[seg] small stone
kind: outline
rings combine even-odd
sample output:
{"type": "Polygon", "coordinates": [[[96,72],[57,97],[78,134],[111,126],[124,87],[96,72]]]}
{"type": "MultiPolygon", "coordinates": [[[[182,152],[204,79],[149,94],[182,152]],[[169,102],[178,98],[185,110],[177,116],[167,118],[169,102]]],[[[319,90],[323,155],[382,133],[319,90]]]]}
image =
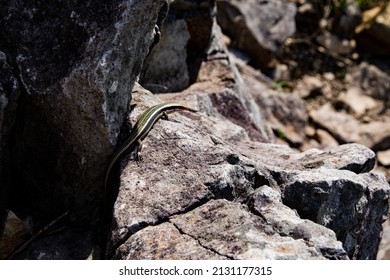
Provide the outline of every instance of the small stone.
{"type": "Polygon", "coordinates": [[[377,159],[380,164],[387,167],[388,166],[390,166],[390,148],[389,150],[383,151],[381,151],[377,152],[377,159]]]}
{"type": "Polygon", "coordinates": [[[305,132],[306,136],[310,137],[314,137],[316,133],[316,132],[315,128],[311,126],[307,126],[305,129],[305,132]]]}
{"type": "Polygon", "coordinates": [[[318,77],[310,76],[304,75],[306,76],[303,76],[302,80],[298,82],[294,91],[295,92],[302,98],[305,98],[313,96],[320,95],[324,92],[322,92],[323,83],[318,77]]]}
{"type": "Polygon", "coordinates": [[[329,133],[325,130],[321,129],[318,129],[316,132],[317,138],[321,145],[321,148],[324,149],[336,148],[339,144],[335,138],[329,133]]]}
{"type": "Polygon", "coordinates": [[[323,78],[329,81],[333,81],[335,78],[335,77],[334,73],[330,72],[327,72],[323,74],[323,78]]]}

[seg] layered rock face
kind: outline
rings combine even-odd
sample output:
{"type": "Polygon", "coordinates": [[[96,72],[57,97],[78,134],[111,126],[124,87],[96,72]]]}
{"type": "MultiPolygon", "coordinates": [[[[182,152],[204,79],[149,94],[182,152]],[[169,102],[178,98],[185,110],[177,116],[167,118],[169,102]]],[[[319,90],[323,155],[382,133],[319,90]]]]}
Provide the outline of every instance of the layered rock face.
{"type": "MultiPolygon", "coordinates": [[[[17,245],[52,221],[47,231],[63,228],[59,232],[33,240],[22,250],[12,254],[12,258],[87,259],[375,259],[388,209],[389,186],[384,176],[372,172],[375,165],[375,153],[387,142],[381,135],[372,147],[369,142],[358,144],[363,134],[339,132],[344,145],[335,142],[331,149],[297,149],[307,146],[307,128],[311,120],[320,123],[323,131],[339,131],[331,126],[341,117],[326,107],[309,114],[299,93],[285,92],[271,79],[246,63],[268,70],[276,60],[285,41],[296,29],[287,23],[295,21],[296,5],[264,0],[267,12],[260,18],[272,32],[258,31],[261,22],[253,22],[245,32],[265,56],[255,57],[242,41],[249,38],[244,36],[233,44],[253,57],[249,62],[241,51],[227,49],[224,34],[234,19],[253,19],[253,11],[260,8],[256,1],[201,1],[177,0],[173,1],[117,1],[105,4],[95,1],[76,3],[17,2],[7,3],[2,11],[0,46],[0,179],[2,227],[1,258],[8,256],[17,245]],[[185,104],[198,111],[174,113],[158,121],[143,142],[142,161],[136,161],[129,151],[115,166],[107,192],[103,187],[106,168],[116,147],[123,143],[140,115],[150,106],[172,100],[185,104]],[[9,241],[11,220],[18,225],[19,239],[9,241]],[[102,205],[108,202],[109,213],[105,216],[102,205]],[[329,110],[332,118],[327,117],[319,110],[329,110]],[[56,220],[65,211],[66,217],[56,220]],[[286,7],[289,13],[279,13],[286,7]]],[[[239,30],[230,30],[233,37],[239,35],[239,30]]]]}

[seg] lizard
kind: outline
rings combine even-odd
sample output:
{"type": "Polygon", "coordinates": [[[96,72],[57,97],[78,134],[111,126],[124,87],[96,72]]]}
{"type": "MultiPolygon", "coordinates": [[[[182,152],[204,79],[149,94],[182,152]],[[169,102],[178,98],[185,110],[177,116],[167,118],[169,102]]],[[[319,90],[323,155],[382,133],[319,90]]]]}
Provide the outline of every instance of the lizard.
{"type": "Polygon", "coordinates": [[[140,154],[142,147],[142,142],[152,128],[155,123],[163,116],[173,112],[181,110],[185,110],[193,112],[197,112],[197,110],[188,107],[182,104],[174,102],[166,102],[148,108],[138,119],[128,138],[125,141],[116,151],[110,161],[105,174],[104,185],[104,202],[105,204],[104,209],[106,209],[107,203],[107,193],[109,177],[113,167],[121,158],[127,151],[131,151],[135,149],[137,161],[141,160],[140,154]]]}

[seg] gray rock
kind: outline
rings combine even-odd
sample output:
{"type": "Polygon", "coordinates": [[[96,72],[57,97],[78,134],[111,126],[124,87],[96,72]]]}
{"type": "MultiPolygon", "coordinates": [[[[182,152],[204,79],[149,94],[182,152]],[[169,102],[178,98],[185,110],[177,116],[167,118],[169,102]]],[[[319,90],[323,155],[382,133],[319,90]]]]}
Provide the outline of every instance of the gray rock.
{"type": "Polygon", "coordinates": [[[138,259],[142,260],[147,259],[160,259],[164,260],[169,259],[173,259],[177,260],[184,259],[227,259],[227,258],[202,245],[197,239],[188,234],[183,233],[175,224],[170,221],[154,226],[150,226],[134,234],[123,244],[119,247],[113,259],[138,259]]]}
{"type": "Polygon", "coordinates": [[[341,240],[349,256],[354,259],[375,259],[379,245],[381,228],[380,223],[384,222],[384,215],[387,215],[388,207],[388,200],[389,188],[384,177],[366,173],[362,175],[357,175],[348,171],[337,171],[331,170],[317,169],[313,171],[304,171],[290,177],[290,181],[283,187],[283,202],[288,206],[297,210],[301,218],[309,219],[327,227],[331,229],[336,233],[338,240],[341,240]],[[380,221],[379,224],[372,221],[380,221]]]}
{"type": "Polygon", "coordinates": [[[357,140],[359,131],[358,129],[359,123],[355,118],[347,114],[342,112],[338,112],[334,109],[330,103],[327,103],[315,111],[311,111],[309,114],[315,123],[322,127],[328,131],[341,143],[353,142],[357,140]]]}
{"type": "Polygon", "coordinates": [[[321,34],[316,38],[317,42],[325,48],[331,53],[337,55],[347,55],[351,53],[354,49],[357,43],[353,40],[343,39],[341,39],[337,36],[331,33],[326,32],[326,33],[321,34]]]}
{"type": "Polygon", "coordinates": [[[364,62],[352,69],[346,77],[346,81],[351,85],[355,87],[357,86],[361,89],[364,94],[373,98],[376,100],[381,100],[385,102],[386,107],[390,101],[390,94],[389,96],[390,88],[390,76],[384,72],[374,65],[364,62]]]}
{"type": "MultiPolygon", "coordinates": [[[[287,213],[285,212],[273,222],[272,217],[277,217],[271,214],[266,214],[266,218],[255,215],[249,212],[242,206],[238,204],[224,200],[213,200],[201,206],[190,212],[173,217],[171,221],[184,235],[188,235],[198,241],[201,246],[208,248],[220,255],[221,259],[226,257],[232,259],[324,259],[321,252],[321,245],[324,249],[328,246],[336,247],[341,255],[345,255],[340,243],[335,240],[335,236],[332,232],[321,227],[317,233],[315,228],[310,230],[306,227],[305,222],[298,221],[294,221],[295,213],[291,210],[287,213]],[[277,228],[277,224],[282,224],[282,219],[289,219],[290,225],[293,230],[286,235],[281,234],[283,229],[277,228]],[[320,237],[314,246],[310,241],[311,237],[320,237]],[[305,233],[305,230],[311,231],[305,233]],[[292,236],[295,232],[296,236],[292,236]]],[[[259,202],[268,199],[268,205],[261,209],[257,208],[255,209],[264,211],[267,206],[273,206],[278,203],[273,190],[265,190],[258,195],[262,198],[255,197],[254,200],[255,207],[259,207],[259,202]]]]}
{"type": "Polygon", "coordinates": [[[319,109],[315,111],[311,111],[309,114],[313,121],[321,127],[325,129],[335,137],[339,143],[350,143],[354,142],[362,144],[376,151],[379,150],[384,150],[390,148],[390,144],[389,140],[390,136],[390,121],[375,121],[368,123],[361,123],[352,116],[344,112],[335,110],[331,104],[327,103],[319,109]]]}
{"type": "Polygon", "coordinates": [[[255,0],[245,1],[230,1],[218,0],[217,5],[218,11],[217,15],[218,21],[222,28],[224,33],[231,37],[233,46],[246,52],[250,55],[252,62],[259,67],[266,68],[276,53],[281,50],[285,40],[295,32],[295,22],[294,17],[296,12],[296,8],[294,4],[276,0],[269,0],[260,2],[255,0]]]}
{"type": "Polygon", "coordinates": [[[281,194],[277,191],[267,186],[262,186],[254,192],[249,204],[253,211],[266,220],[267,224],[270,224],[276,232],[283,236],[290,236],[296,240],[303,240],[309,247],[313,247],[316,251],[321,253],[325,258],[343,259],[347,258],[347,256],[339,241],[335,241],[336,237],[334,232],[326,228],[320,226],[312,221],[303,219],[298,216],[296,212],[282,203],[281,194]],[[331,248],[334,250],[329,250],[331,248]]]}
{"type": "MultiPolygon", "coordinates": [[[[253,120],[260,124],[266,122],[268,129],[272,130],[277,137],[295,147],[299,146],[303,143],[305,135],[305,127],[308,123],[308,117],[304,103],[298,95],[294,93],[271,90],[272,81],[262,73],[243,63],[243,61],[236,57],[232,57],[237,65],[238,70],[241,75],[245,87],[244,89],[245,93],[251,96],[254,103],[258,108],[258,114],[255,109],[251,110],[253,120]]],[[[274,137],[269,139],[274,139],[274,137]]]]}
{"type": "Polygon", "coordinates": [[[141,70],[142,64],[153,38],[153,32],[160,10],[165,5],[163,0],[153,1],[119,1],[104,3],[97,1],[62,3],[20,1],[3,5],[2,9],[1,34],[0,40],[7,50],[7,57],[13,62],[11,66],[23,88],[18,104],[18,117],[13,130],[15,139],[11,148],[12,164],[9,168],[19,176],[12,176],[12,187],[8,202],[11,209],[34,217],[37,226],[70,208],[72,219],[78,224],[93,223],[98,220],[98,208],[102,199],[102,185],[105,168],[117,139],[119,129],[128,110],[131,89],[141,70]]]}
{"type": "Polygon", "coordinates": [[[350,88],[346,91],[348,92],[342,93],[339,97],[339,101],[340,101],[346,105],[355,116],[360,117],[364,115],[368,111],[372,110],[378,106],[377,102],[371,97],[363,94],[359,88],[350,88]]]}
{"type": "Polygon", "coordinates": [[[324,84],[319,77],[304,75],[301,81],[300,79],[294,89],[294,92],[300,96],[302,98],[306,98],[318,96],[323,94],[322,87],[323,89],[324,84]]]}
{"type": "Polygon", "coordinates": [[[207,56],[209,50],[214,48],[209,46],[215,34],[213,27],[215,24],[215,1],[201,0],[203,1],[179,1],[175,0],[170,6],[168,15],[161,29],[161,40],[146,60],[140,82],[142,86],[154,92],[176,92],[185,89],[197,79],[198,71],[204,57],[207,56]]]}
{"type": "MultiPolygon", "coordinates": [[[[161,98],[165,100],[175,100],[179,101],[188,100],[199,102],[199,107],[210,116],[228,119],[245,130],[250,139],[270,142],[273,138],[272,132],[266,124],[259,107],[248,92],[253,89],[246,86],[240,73],[234,64],[234,58],[230,57],[224,42],[222,33],[216,22],[214,7],[209,0],[195,4],[191,2],[181,1],[174,4],[168,14],[167,26],[174,25],[182,25],[189,29],[191,39],[184,33],[176,34],[162,33],[162,39],[158,45],[153,51],[145,66],[144,71],[148,72],[140,82],[141,85],[152,90],[165,93],[161,98]],[[161,75],[162,69],[154,64],[163,65],[164,71],[180,73],[182,78],[188,74],[190,86],[181,92],[180,96],[166,92],[183,86],[176,87],[163,79],[165,74],[161,75]],[[177,59],[169,58],[176,55],[176,50],[188,55],[185,68],[196,69],[196,73],[183,71],[183,66],[177,59]],[[177,46],[173,50],[170,42],[181,42],[188,40],[188,44],[177,46]],[[160,56],[160,51],[164,57],[162,61],[156,59],[160,56]],[[153,77],[157,77],[152,86],[153,77]],[[178,19],[183,17],[184,22],[178,19]],[[199,37],[195,34],[203,34],[199,37]],[[169,59],[169,63],[163,62],[169,59]],[[161,84],[164,88],[157,86],[161,84]],[[205,31],[206,26],[209,30],[205,31]]],[[[173,83],[180,82],[180,79],[172,79],[173,83]]],[[[221,130],[221,126],[215,127],[213,129],[221,130]]]]}
{"type": "Polygon", "coordinates": [[[333,32],[341,37],[348,38],[352,38],[355,34],[355,30],[357,26],[361,23],[362,18],[360,9],[356,1],[350,0],[348,0],[344,2],[346,6],[343,10],[336,24],[334,24],[332,32],[333,32]]]}
{"type": "Polygon", "coordinates": [[[325,130],[321,129],[317,129],[316,132],[315,136],[319,143],[319,147],[326,150],[333,149],[339,146],[339,144],[333,136],[325,130]]]}
{"type": "MultiPolygon", "coordinates": [[[[161,258],[173,256],[180,258],[189,258],[188,254],[180,256],[183,245],[200,254],[192,254],[191,259],[203,258],[211,252],[210,258],[250,259],[261,258],[277,259],[282,258],[305,259],[346,258],[346,253],[329,230],[313,223],[319,223],[334,228],[351,258],[373,258],[379,242],[382,216],[386,211],[385,200],[388,194],[388,187],[382,176],[377,177],[369,173],[359,174],[371,170],[375,161],[375,153],[360,145],[346,145],[329,152],[314,150],[298,154],[286,146],[263,144],[256,142],[235,142],[234,146],[224,141],[223,135],[216,136],[199,131],[198,127],[209,127],[210,119],[203,114],[183,113],[172,115],[168,121],[159,120],[144,142],[144,160],[139,163],[129,160],[121,172],[118,197],[113,207],[113,219],[107,257],[123,259],[130,258],[161,258]],[[313,222],[302,220],[291,210],[292,206],[299,212],[306,207],[305,193],[298,187],[300,181],[309,190],[317,184],[326,189],[313,199],[314,205],[323,205],[319,215],[310,218],[313,222]],[[172,222],[181,234],[164,246],[169,249],[165,255],[150,236],[154,234],[171,232],[169,224],[153,228],[167,222],[172,222]],[[302,194],[293,201],[303,202],[298,205],[287,205],[292,193],[302,194]],[[268,209],[260,199],[265,197],[272,202],[268,209]],[[155,254],[150,249],[142,250],[148,242],[152,242],[155,254]],[[338,223],[340,213],[344,213],[345,223],[338,223]],[[283,205],[276,189],[282,189],[283,205]],[[279,209],[279,217],[269,209],[279,209]],[[336,186],[329,195],[324,192],[336,186]]],[[[160,236],[158,240],[168,240],[168,236],[160,236]]],[[[225,122],[220,118],[219,123],[225,122]]]]}

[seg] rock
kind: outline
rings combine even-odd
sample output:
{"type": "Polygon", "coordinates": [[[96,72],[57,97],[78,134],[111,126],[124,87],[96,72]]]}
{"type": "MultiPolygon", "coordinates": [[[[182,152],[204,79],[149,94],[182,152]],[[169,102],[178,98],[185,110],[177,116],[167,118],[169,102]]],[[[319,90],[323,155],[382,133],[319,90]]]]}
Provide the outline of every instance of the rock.
{"type": "Polygon", "coordinates": [[[298,94],[301,98],[310,98],[318,96],[318,95],[322,95],[323,93],[322,89],[324,85],[322,81],[318,77],[306,75],[302,77],[302,80],[299,80],[297,84],[294,89],[294,93],[298,94]]]}
{"type": "Polygon", "coordinates": [[[359,140],[355,141],[363,144],[371,148],[376,151],[386,150],[390,148],[390,121],[389,119],[382,121],[375,121],[368,123],[362,124],[359,129],[359,140]]]}
{"type": "Polygon", "coordinates": [[[261,93],[255,92],[254,97],[257,103],[263,109],[263,113],[267,121],[272,128],[277,137],[281,138],[281,140],[285,141],[293,147],[298,147],[303,143],[305,135],[305,127],[308,122],[308,118],[304,102],[299,97],[293,93],[280,93],[269,90],[261,93]]]}
{"type": "Polygon", "coordinates": [[[309,169],[328,169],[347,170],[359,174],[369,172],[375,165],[375,153],[366,147],[358,144],[349,144],[341,145],[334,149],[328,151],[324,151],[317,149],[312,149],[299,153],[293,152],[289,147],[282,145],[276,145],[252,143],[247,143],[246,145],[242,144],[239,149],[244,155],[251,151],[252,155],[256,162],[261,162],[269,168],[279,172],[282,170],[290,171],[297,170],[303,171],[309,169]],[[263,157],[262,155],[272,147],[272,157],[263,157]]]}
{"type": "Polygon", "coordinates": [[[203,1],[173,1],[169,8],[169,12],[161,31],[162,35],[160,41],[145,62],[140,84],[144,87],[154,92],[176,92],[184,89],[191,85],[197,78],[199,68],[205,56],[207,56],[209,50],[216,50],[209,45],[216,33],[212,28],[217,28],[215,21],[215,1],[201,0],[203,1]]]}
{"type": "Polygon", "coordinates": [[[323,33],[325,34],[321,34],[316,38],[317,42],[330,52],[330,53],[338,55],[346,55],[351,53],[355,47],[357,43],[353,40],[343,39],[341,39],[335,35],[330,33],[323,33]]]}
{"type": "Polygon", "coordinates": [[[20,95],[20,88],[19,83],[12,71],[12,67],[8,64],[6,54],[0,51],[0,237],[4,227],[3,223],[8,215],[6,208],[9,207],[8,203],[9,187],[10,189],[9,183],[11,176],[10,164],[11,156],[10,151],[12,135],[12,129],[16,119],[17,113],[17,101],[20,95]]]}
{"type": "Polygon", "coordinates": [[[277,137],[295,147],[302,145],[305,135],[305,127],[308,121],[308,117],[306,111],[304,102],[294,93],[271,90],[272,81],[260,72],[245,64],[244,62],[235,56],[233,61],[237,64],[238,71],[241,75],[243,81],[245,93],[250,95],[258,108],[258,113],[253,109],[251,111],[256,122],[260,124],[266,122],[267,124],[277,137]],[[256,117],[260,113],[260,120],[256,117]]]}
{"type": "Polygon", "coordinates": [[[69,229],[64,230],[47,236],[42,236],[28,247],[28,249],[18,258],[33,260],[75,260],[98,259],[102,257],[99,249],[94,246],[94,236],[92,232],[88,231],[69,229]]]}
{"type": "Polygon", "coordinates": [[[14,139],[10,151],[11,157],[9,168],[14,175],[9,183],[10,191],[7,202],[10,209],[23,215],[31,215],[34,220],[34,225],[38,227],[67,210],[71,212],[71,219],[77,224],[85,226],[90,223],[97,223],[99,216],[98,212],[102,199],[102,185],[105,169],[116,142],[120,127],[128,111],[131,89],[137,77],[140,73],[143,61],[153,40],[154,30],[160,12],[166,4],[164,0],[152,1],[148,0],[139,2],[129,1],[117,1],[113,3],[102,3],[98,1],[62,3],[20,1],[16,3],[5,3],[2,8],[1,32],[0,39],[13,73],[18,73],[16,79],[20,81],[21,92],[18,102],[18,113],[13,130],[14,139]]]}
{"type": "Polygon", "coordinates": [[[358,39],[358,43],[371,52],[375,54],[382,55],[389,55],[390,53],[389,49],[390,45],[390,2],[384,2],[381,6],[377,6],[371,9],[364,12],[363,17],[362,23],[357,27],[358,39]]]}
{"type": "Polygon", "coordinates": [[[321,252],[326,258],[335,259],[346,259],[347,257],[341,246],[334,241],[335,237],[334,232],[320,226],[309,220],[301,219],[294,210],[291,209],[282,203],[281,193],[267,186],[262,186],[254,192],[250,199],[249,206],[252,210],[263,218],[264,218],[267,224],[272,224],[274,229],[283,236],[291,236],[296,240],[303,239],[306,244],[311,247],[313,246],[317,252],[321,252]],[[336,250],[329,250],[329,248],[333,248],[336,250]]]}
{"type": "Polygon", "coordinates": [[[317,110],[309,112],[309,114],[313,121],[321,127],[328,131],[340,143],[354,142],[358,139],[359,131],[359,122],[353,117],[347,114],[342,112],[338,112],[333,108],[331,104],[327,103],[317,110]]]}
{"type": "Polygon", "coordinates": [[[31,231],[28,225],[17,217],[13,212],[8,210],[7,213],[7,217],[5,218],[3,230],[1,231],[0,240],[0,259],[4,259],[10,255],[14,250],[16,248],[26,240],[31,233],[31,231]]]}
{"type": "MultiPolygon", "coordinates": [[[[375,257],[380,237],[382,216],[387,211],[388,187],[382,175],[374,175],[371,171],[375,163],[375,154],[367,148],[357,144],[344,145],[328,151],[313,149],[300,153],[286,146],[264,143],[275,141],[269,130],[288,131],[285,141],[298,146],[304,138],[307,115],[302,101],[297,95],[269,90],[270,80],[254,69],[239,64],[227,51],[221,31],[215,21],[215,1],[118,1],[114,3],[63,3],[53,8],[53,3],[21,2],[4,5],[0,37],[12,75],[20,87],[15,120],[12,131],[9,167],[13,173],[7,187],[7,203],[24,216],[31,215],[34,223],[33,233],[62,210],[70,210],[70,220],[64,220],[65,230],[35,240],[19,257],[27,259],[89,259],[102,258],[125,259],[260,259],[369,259],[375,257]],[[114,145],[126,138],[137,117],[148,107],[163,100],[177,100],[195,108],[198,112],[177,112],[156,122],[143,142],[142,161],[134,161],[130,153],[125,155],[113,171],[107,193],[101,189],[106,165],[114,145]],[[184,71],[178,82],[168,76],[159,79],[164,67],[158,64],[158,57],[168,61],[171,54],[179,57],[166,66],[171,76],[184,71]],[[140,74],[142,83],[168,93],[157,96],[134,83],[140,74]],[[98,212],[102,199],[109,204],[107,216],[102,217],[98,212]],[[159,38],[158,28],[163,31],[162,36],[177,36],[176,51],[173,38],[159,38]],[[170,3],[171,8],[164,28],[163,21],[170,3]],[[266,117],[274,123],[267,125],[266,117]],[[172,92],[181,89],[180,95],[172,92]],[[313,201],[308,200],[313,191],[313,201]],[[291,108],[285,106],[286,99],[291,108]]],[[[286,7],[294,5],[271,1],[263,4],[286,7]]],[[[284,39],[276,39],[274,45],[282,44],[284,39]]],[[[242,5],[255,4],[253,0],[242,5]]]]}
{"type": "Polygon", "coordinates": [[[199,243],[197,239],[188,234],[183,234],[177,226],[171,221],[154,226],[150,226],[134,234],[123,244],[119,247],[113,259],[124,259],[131,260],[138,259],[142,260],[149,259],[158,259],[162,260],[173,259],[186,259],[190,260],[195,258],[200,259],[227,259],[227,258],[208,248],[199,243]]]}
{"type": "Polygon", "coordinates": [[[372,110],[378,106],[377,102],[371,97],[363,94],[359,88],[349,88],[346,92],[342,93],[339,97],[339,101],[340,101],[346,105],[346,107],[350,109],[355,116],[359,117],[363,116],[366,112],[372,110]]]}
{"type": "Polygon", "coordinates": [[[251,63],[261,68],[267,68],[270,64],[276,53],[281,50],[285,40],[295,32],[295,22],[294,18],[296,11],[295,5],[291,3],[287,3],[277,0],[269,0],[261,2],[252,0],[248,1],[230,1],[218,0],[217,5],[218,11],[217,15],[218,21],[222,28],[223,32],[232,38],[232,46],[248,53],[252,59],[251,63]]]}
{"type": "Polygon", "coordinates": [[[379,236],[382,229],[379,224],[370,224],[374,221],[383,221],[383,214],[388,212],[377,211],[373,206],[380,204],[383,210],[388,210],[388,202],[389,186],[385,189],[381,188],[387,184],[383,177],[365,173],[359,176],[348,171],[329,172],[329,170],[324,170],[318,169],[314,171],[302,172],[297,175],[292,175],[289,182],[284,187],[282,193],[284,204],[292,208],[297,210],[301,218],[309,219],[327,227],[331,229],[336,233],[338,240],[342,241],[345,249],[350,257],[356,259],[375,259],[377,252],[380,240],[379,236]],[[338,178],[343,178],[341,183],[338,178]]]}
{"type": "Polygon", "coordinates": [[[327,150],[333,148],[335,148],[340,145],[339,144],[333,136],[325,130],[321,129],[317,129],[316,132],[316,138],[320,144],[319,147],[319,148],[327,150]]]}
{"type": "Polygon", "coordinates": [[[379,151],[377,152],[377,156],[378,162],[382,165],[387,167],[390,166],[390,148],[389,150],[383,151],[379,151]]]}
{"type": "MultiPolygon", "coordinates": [[[[281,225],[281,218],[276,218],[276,222],[271,221],[274,216],[270,213],[264,218],[252,214],[246,210],[240,205],[224,200],[214,200],[186,214],[174,217],[172,221],[183,233],[190,236],[199,241],[202,246],[209,248],[216,252],[223,257],[227,257],[233,259],[323,259],[320,249],[310,245],[310,241],[306,243],[304,239],[309,237],[310,233],[305,234],[306,227],[304,222],[294,221],[295,214],[291,209],[284,219],[291,219],[292,232],[296,233],[295,238],[275,233],[284,231],[276,227],[276,231],[268,223],[275,225],[278,221],[281,225]]],[[[271,191],[259,193],[259,196],[254,198],[254,206],[256,210],[262,210],[259,200],[264,200],[268,202],[268,207],[277,203],[277,199],[274,198],[275,194],[271,191]]],[[[341,254],[344,253],[340,245],[336,242],[331,232],[321,228],[317,234],[323,233],[324,243],[330,246],[337,246],[341,254]]],[[[318,247],[325,246],[319,242],[318,247]]]]}
{"type": "MultiPolygon", "coordinates": [[[[196,68],[197,72],[188,80],[191,84],[187,89],[183,90],[179,96],[172,93],[164,94],[161,98],[167,100],[175,100],[180,101],[187,100],[198,101],[201,107],[209,116],[226,118],[245,129],[247,135],[243,136],[255,140],[269,142],[273,140],[272,130],[266,125],[259,108],[253,99],[247,92],[248,89],[243,82],[240,74],[233,63],[234,59],[230,59],[224,40],[222,33],[216,22],[214,10],[204,4],[197,6],[199,13],[195,13],[191,10],[187,11],[183,1],[175,4],[174,9],[169,12],[168,17],[172,19],[174,23],[180,13],[186,20],[186,26],[192,30],[194,38],[189,40],[182,53],[188,53],[194,51],[193,57],[186,60],[188,69],[196,68]],[[196,26],[190,27],[197,22],[200,25],[206,25],[211,30],[207,31],[196,30],[196,26]],[[200,32],[204,37],[202,43],[195,41],[200,39],[195,35],[200,32]],[[203,18],[208,18],[207,22],[203,18]],[[197,51],[193,50],[195,47],[197,51]]],[[[170,45],[165,46],[166,42],[183,40],[169,34],[163,33],[162,36],[171,36],[171,39],[162,39],[158,47],[152,52],[151,57],[158,56],[160,50],[174,56],[174,52],[170,49],[170,45]]],[[[180,70],[183,65],[179,65],[178,61],[172,59],[171,68],[180,70]]],[[[159,67],[155,71],[153,67],[150,70],[146,64],[148,71],[157,77],[159,76],[159,67]]],[[[141,80],[141,85],[146,81],[141,80]]],[[[169,85],[165,87],[169,90],[169,85]]],[[[200,28],[206,28],[206,26],[200,28]]]]}
{"type": "Polygon", "coordinates": [[[336,23],[333,24],[332,32],[342,38],[352,38],[355,34],[355,29],[360,23],[362,19],[360,8],[359,8],[357,3],[353,0],[348,0],[344,2],[345,6],[340,14],[342,14],[338,17],[336,17],[336,23]]]}
{"type": "Polygon", "coordinates": [[[390,145],[389,139],[390,135],[390,121],[375,121],[363,124],[350,115],[343,112],[337,112],[328,102],[319,109],[319,110],[310,112],[310,116],[314,122],[325,129],[335,137],[339,143],[350,143],[354,142],[359,143],[371,148],[376,151],[388,149],[390,145]]]}
{"type": "MultiPolygon", "coordinates": [[[[168,121],[160,120],[144,141],[143,159],[141,163],[123,160],[126,166],[122,169],[118,196],[113,207],[113,221],[107,254],[107,258],[161,258],[170,257],[200,259],[205,257],[238,259],[265,258],[275,259],[282,258],[305,259],[346,258],[346,254],[329,230],[298,218],[285,204],[289,192],[299,193],[299,178],[312,178],[302,183],[309,191],[314,185],[325,186],[324,178],[328,178],[330,186],[336,186],[340,192],[332,191],[333,199],[328,195],[320,196],[316,204],[324,205],[320,216],[308,216],[315,222],[334,227],[348,252],[350,258],[373,258],[379,242],[382,216],[387,206],[388,187],[383,178],[367,172],[373,168],[376,154],[361,145],[346,145],[329,152],[314,150],[299,154],[287,147],[249,141],[230,144],[211,133],[200,132],[198,127],[210,127],[210,120],[204,114],[183,113],[172,115],[168,121]],[[336,221],[344,210],[347,222],[344,227],[336,221]],[[267,208],[263,202],[256,202],[261,196],[273,202],[267,208]],[[158,240],[166,242],[161,246],[149,236],[159,234],[158,240]],[[189,247],[195,253],[191,255],[181,253],[184,247],[189,247]],[[265,216],[266,208],[280,210],[265,216]],[[276,191],[282,189],[283,204],[282,205],[276,191]],[[358,211],[352,212],[350,206],[358,204],[358,211]],[[338,197],[348,205],[335,203],[338,197]],[[327,239],[313,243],[320,235],[327,239]],[[169,233],[175,236],[172,240],[164,235],[169,233]],[[283,223],[284,217],[288,217],[289,223],[283,223]],[[152,246],[149,250],[145,246],[151,242],[152,246]],[[351,191],[351,200],[345,197],[351,191]],[[330,223],[325,223],[326,217],[330,217],[330,223]],[[170,223],[180,232],[180,237],[170,223]],[[336,216],[332,214],[336,208],[338,212],[336,216]],[[373,245],[367,247],[362,242],[373,245]],[[357,222],[353,227],[351,221],[357,222]],[[367,223],[363,216],[367,216],[367,223]],[[260,197],[255,196],[256,191],[260,197]]],[[[305,203],[293,207],[300,212],[305,203]]],[[[296,201],[302,201],[306,197],[303,193],[296,201]]],[[[225,122],[221,117],[218,122],[225,122]]]]}
{"type": "Polygon", "coordinates": [[[377,100],[381,100],[385,102],[386,107],[390,99],[388,92],[390,92],[390,76],[374,65],[364,62],[359,65],[351,70],[350,74],[346,75],[346,81],[351,85],[360,87],[360,88],[364,94],[373,98],[377,100]]]}
{"type": "Polygon", "coordinates": [[[384,228],[382,237],[382,241],[378,252],[377,259],[380,260],[389,260],[390,258],[390,222],[388,219],[385,224],[383,226],[384,228]]]}

